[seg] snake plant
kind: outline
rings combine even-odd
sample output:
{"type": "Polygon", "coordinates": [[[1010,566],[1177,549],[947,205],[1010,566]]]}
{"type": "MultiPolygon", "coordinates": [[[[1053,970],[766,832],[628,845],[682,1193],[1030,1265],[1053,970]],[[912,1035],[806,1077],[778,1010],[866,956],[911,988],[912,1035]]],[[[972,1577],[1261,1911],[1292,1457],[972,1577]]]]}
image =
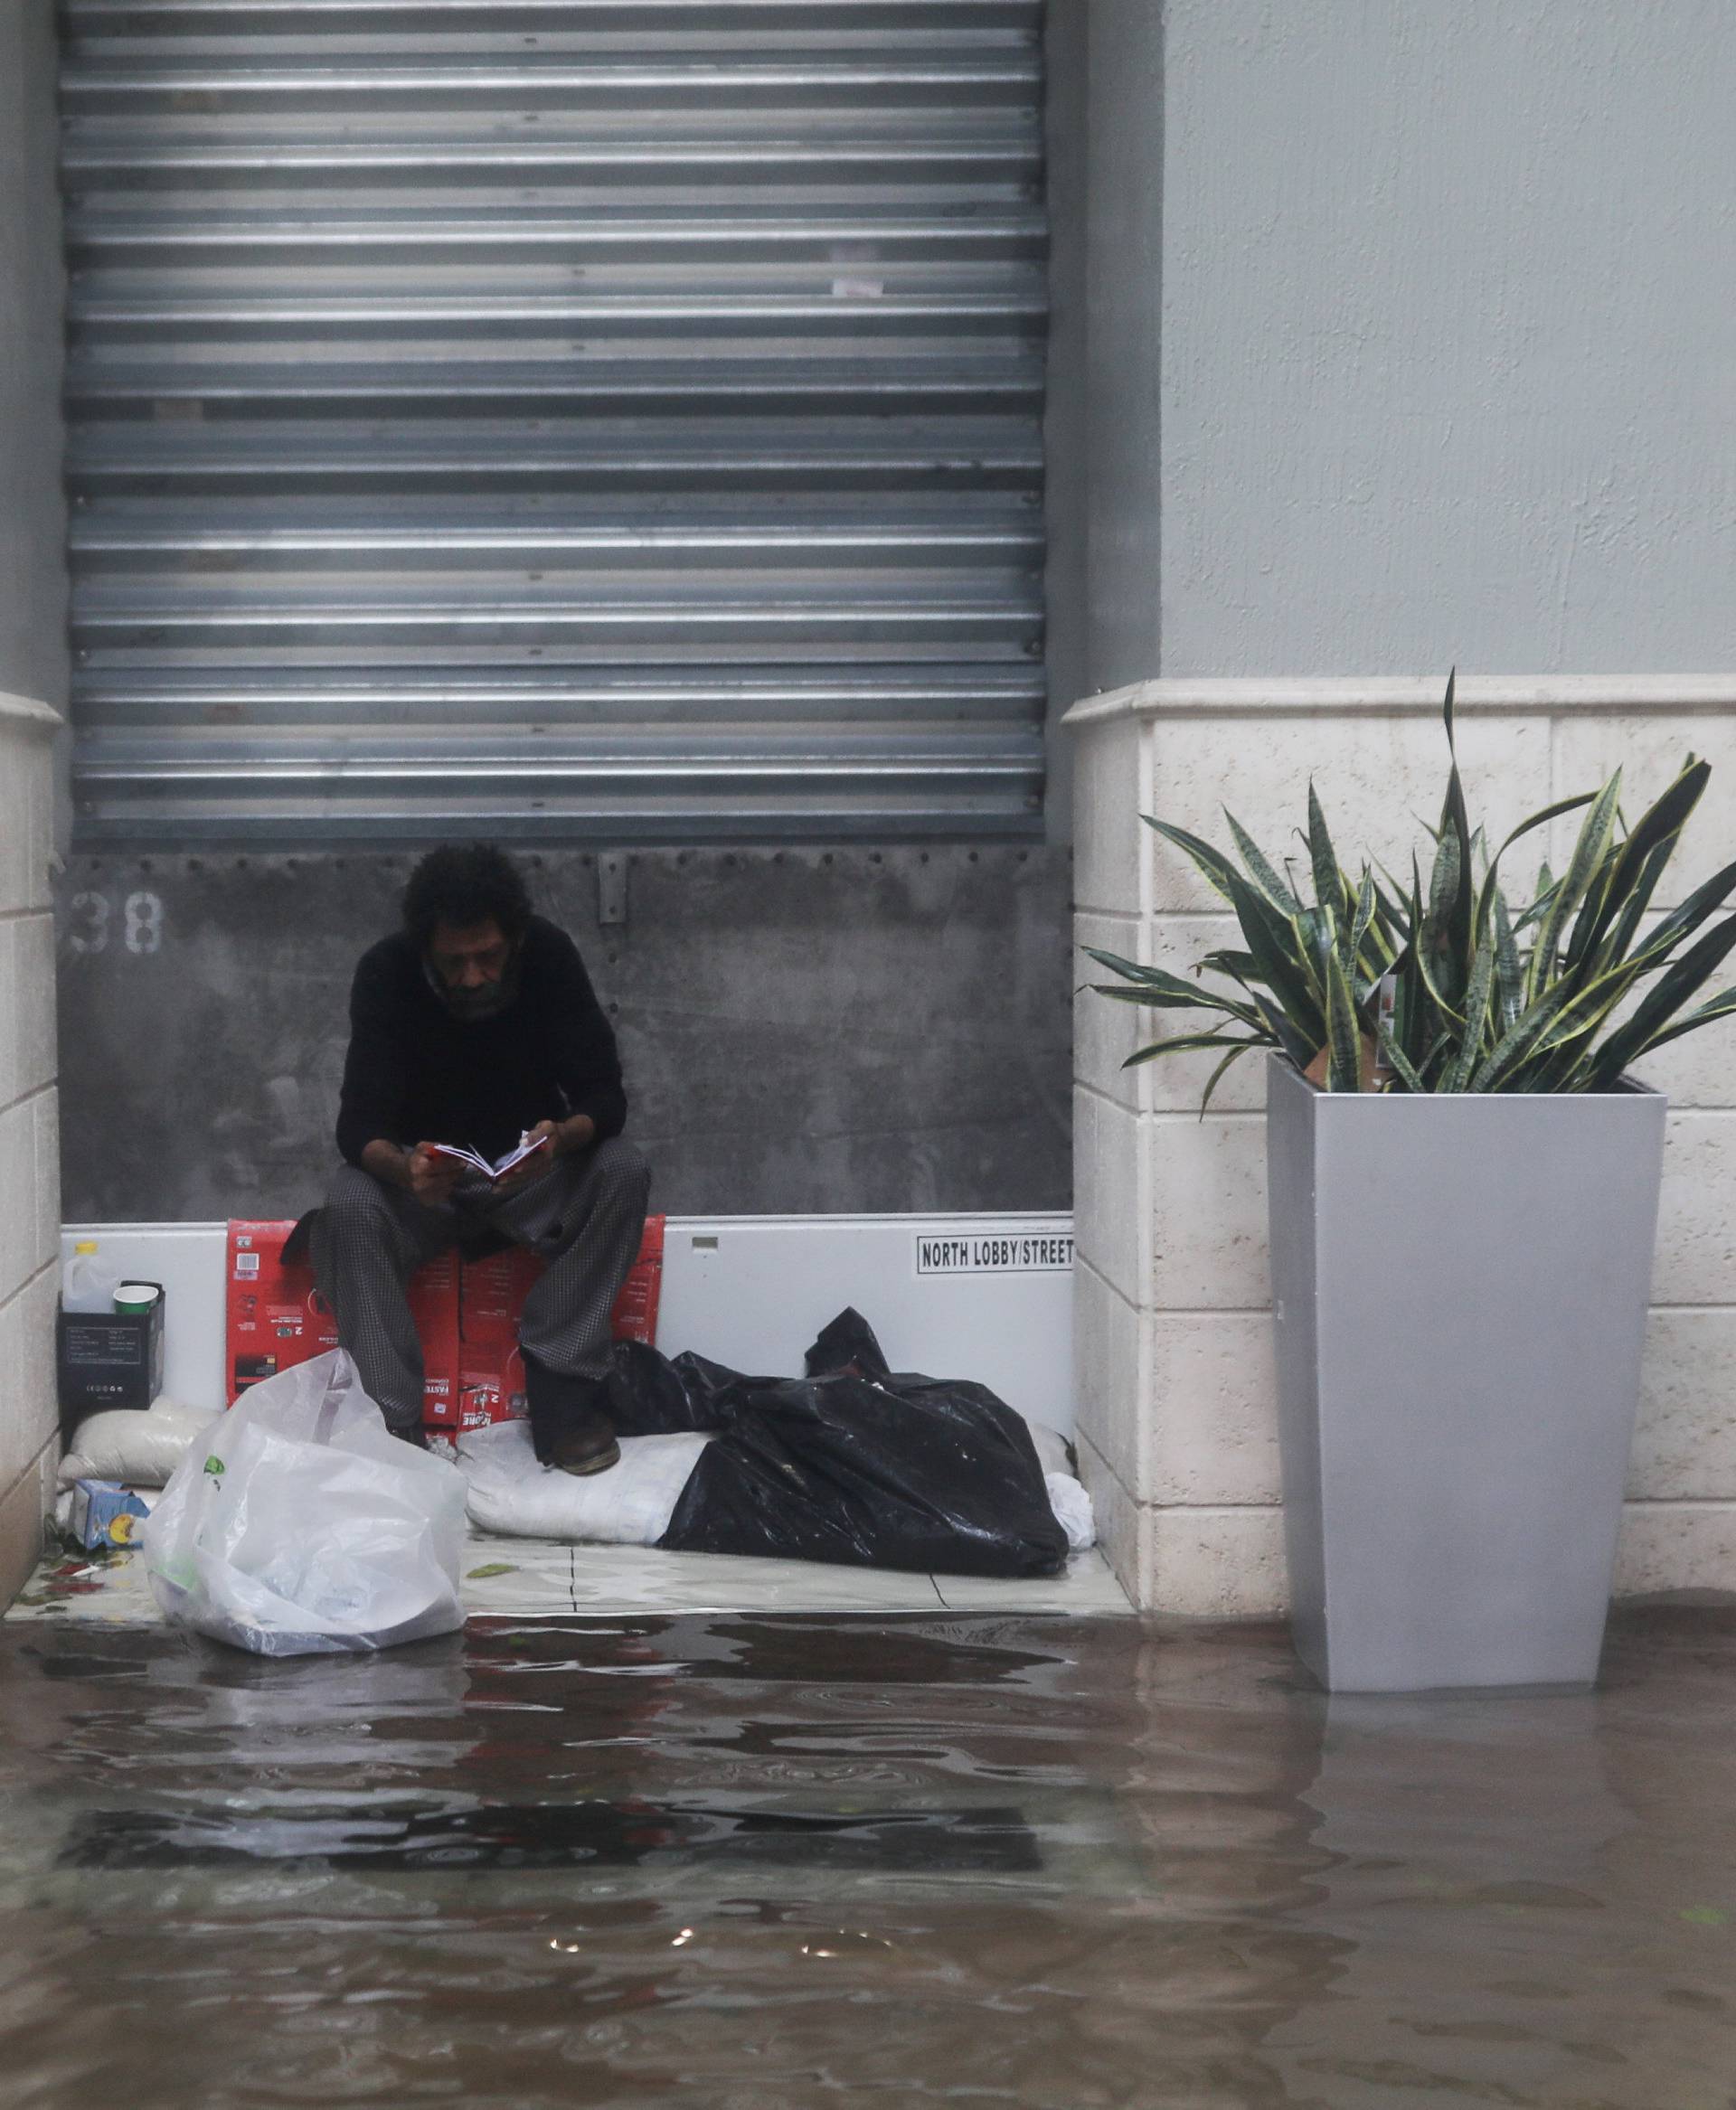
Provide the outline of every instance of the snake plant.
{"type": "Polygon", "coordinates": [[[1128,1058],[1128,1066],[1184,1050],[1220,1051],[1201,1112],[1226,1071],[1250,1049],[1276,1049],[1328,1090],[1401,1092],[1595,1092],[1613,1089],[1629,1065],[1666,1042],[1736,1012],[1736,986],[1685,1011],[1736,946],[1736,912],[1716,915],[1736,886],[1736,862],[1723,868],[1644,931],[1647,910],[1711,769],[1690,755],[1675,781],[1630,828],[1621,814],[1619,771],[1598,791],[1562,799],[1531,815],[1492,852],[1468,819],[1454,739],[1454,680],[1449,678],[1443,709],[1451,770],[1426,876],[1414,852],[1408,881],[1363,864],[1354,879],[1339,862],[1318,797],[1309,785],[1305,882],[1288,861],[1281,872],[1226,810],[1238,862],[1185,830],[1146,815],[1147,825],[1188,856],[1236,914],[1242,945],[1207,953],[1194,966],[1195,980],[1085,947],[1118,982],[1090,985],[1103,995],[1158,1011],[1215,1012],[1219,1023],[1158,1040],[1128,1058]],[[1530,901],[1511,901],[1502,883],[1503,862],[1515,843],[1559,815],[1586,809],[1566,869],[1555,876],[1544,863],[1530,901]]]}

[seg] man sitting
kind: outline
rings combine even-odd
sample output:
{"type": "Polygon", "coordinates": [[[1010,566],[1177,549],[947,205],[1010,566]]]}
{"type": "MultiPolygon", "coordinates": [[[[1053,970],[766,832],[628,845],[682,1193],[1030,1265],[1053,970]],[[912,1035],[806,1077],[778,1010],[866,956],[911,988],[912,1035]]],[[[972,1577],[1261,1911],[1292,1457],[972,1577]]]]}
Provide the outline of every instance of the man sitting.
{"type": "Polygon", "coordinates": [[[402,896],[402,928],[364,953],[355,972],[336,1141],[345,1161],[311,1228],[315,1276],[335,1315],[340,1341],[395,1434],[422,1444],[423,1361],[406,1287],[419,1265],[454,1245],[473,1257],[516,1242],[548,1263],[526,1301],[519,1328],[533,1437],[539,1459],[569,1473],[593,1474],[617,1463],[619,1451],[606,1409],[611,1307],[638,1251],[649,1182],[644,1158],[621,1135],[627,1109],[615,1040],[571,938],[533,911],[522,875],[497,848],[477,845],[437,848],[418,862],[402,896]],[[527,1135],[547,1141],[525,1161],[494,1182],[435,1152],[435,1144],[468,1145],[494,1163],[527,1135]]]}

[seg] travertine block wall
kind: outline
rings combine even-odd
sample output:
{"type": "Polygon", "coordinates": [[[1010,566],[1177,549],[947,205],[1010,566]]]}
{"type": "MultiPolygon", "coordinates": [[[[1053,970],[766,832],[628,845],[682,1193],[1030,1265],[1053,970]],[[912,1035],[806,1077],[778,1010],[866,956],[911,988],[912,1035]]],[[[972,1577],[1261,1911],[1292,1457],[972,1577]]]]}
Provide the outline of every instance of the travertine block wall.
{"type": "MultiPolygon", "coordinates": [[[[1085,992],[1075,1000],[1076,1393],[1081,1463],[1112,1562],[1140,1605],[1197,1614],[1273,1614],[1286,1606],[1267,1248],[1262,1057],[1250,1056],[1228,1076],[1203,1121],[1197,1107],[1213,1059],[1184,1055],[1125,1071],[1123,1059],[1148,1040],[1189,1029],[1195,1013],[1145,1013],[1085,992]]],[[[1342,861],[1354,868],[1364,851],[1398,865],[1438,813],[1447,765],[1437,677],[1371,681],[1153,680],[1080,703],[1065,721],[1077,740],[1075,941],[1182,970],[1235,928],[1193,867],[1139,821],[1150,812],[1227,844],[1226,805],[1274,857],[1295,855],[1311,776],[1325,803],[1342,861]]],[[[1736,1587],[1736,1022],[1686,1038],[1640,1067],[1671,1101],[1650,1340],[1618,1577],[1619,1591],[1736,1587]]],[[[1736,854],[1736,676],[1463,680],[1458,741],[1472,814],[1498,835],[1527,815],[1622,768],[1630,819],[1669,779],[1691,749],[1715,767],[1659,911],[1736,854]]],[[[1575,823],[1556,824],[1550,852],[1557,869],[1575,823]]],[[[1530,883],[1540,852],[1524,844],[1514,880],[1530,883]]],[[[1076,979],[1101,978],[1081,956],[1076,979]]]]}
{"type": "Polygon", "coordinates": [[[0,695],[0,1607],[14,1597],[41,1554],[43,1514],[52,1492],[57,1452],[53,1342],[60,1213],[56,1075],[54,941],[49,888],[52,805],[51,739],[61,721],[42,704],[0,695]]]}

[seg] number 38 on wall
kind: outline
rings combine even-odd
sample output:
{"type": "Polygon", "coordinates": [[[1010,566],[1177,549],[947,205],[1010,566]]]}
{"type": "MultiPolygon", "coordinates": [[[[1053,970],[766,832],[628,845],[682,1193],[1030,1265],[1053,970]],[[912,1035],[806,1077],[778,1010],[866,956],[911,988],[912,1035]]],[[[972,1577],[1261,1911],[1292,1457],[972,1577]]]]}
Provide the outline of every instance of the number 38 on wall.
{"type": "Polygon", "coordinates": [[[118,930],[112,899],[103,893],[85,891],[72,895],[70,909],[69,950],[77,955],[100,954],[114,941],[123,945],[129,954],[145,955],[158,953],[163,940],[164,909],[160,897],[150,891],[129,892],[121,901],[118,930]]]}

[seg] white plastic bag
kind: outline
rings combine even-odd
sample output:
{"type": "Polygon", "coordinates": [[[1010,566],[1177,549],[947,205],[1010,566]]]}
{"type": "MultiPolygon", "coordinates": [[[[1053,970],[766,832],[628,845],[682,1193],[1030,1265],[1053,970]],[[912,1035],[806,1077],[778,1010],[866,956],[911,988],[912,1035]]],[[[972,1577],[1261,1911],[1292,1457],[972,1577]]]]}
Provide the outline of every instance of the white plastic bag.
{"type": "Polygon", "coordinates": [[[536,1460],[528,1423],[511,1421],[460,1436],[459,1464],[468,1487],[468,1513],[473,1525],[490,1532],[571,1541],[653,1546],[664,1535],[691,1472],[712,1436],[693,1432],[620,1439],[620,1463],[600,1473],[580,1477],[542,1467],[536,1460]]]}
{"type": "Polygon", "coordinates": [[[153,1593],[168,1620],[258,1654],[362,1652],[453,1631],[464,1622],[458,1578],[464,1531],[465,1481],[450,1465],[391,1436],[346,1354],[335,1350],[250,1389],[177,1468],[140,1533],[153,1593]]]}

